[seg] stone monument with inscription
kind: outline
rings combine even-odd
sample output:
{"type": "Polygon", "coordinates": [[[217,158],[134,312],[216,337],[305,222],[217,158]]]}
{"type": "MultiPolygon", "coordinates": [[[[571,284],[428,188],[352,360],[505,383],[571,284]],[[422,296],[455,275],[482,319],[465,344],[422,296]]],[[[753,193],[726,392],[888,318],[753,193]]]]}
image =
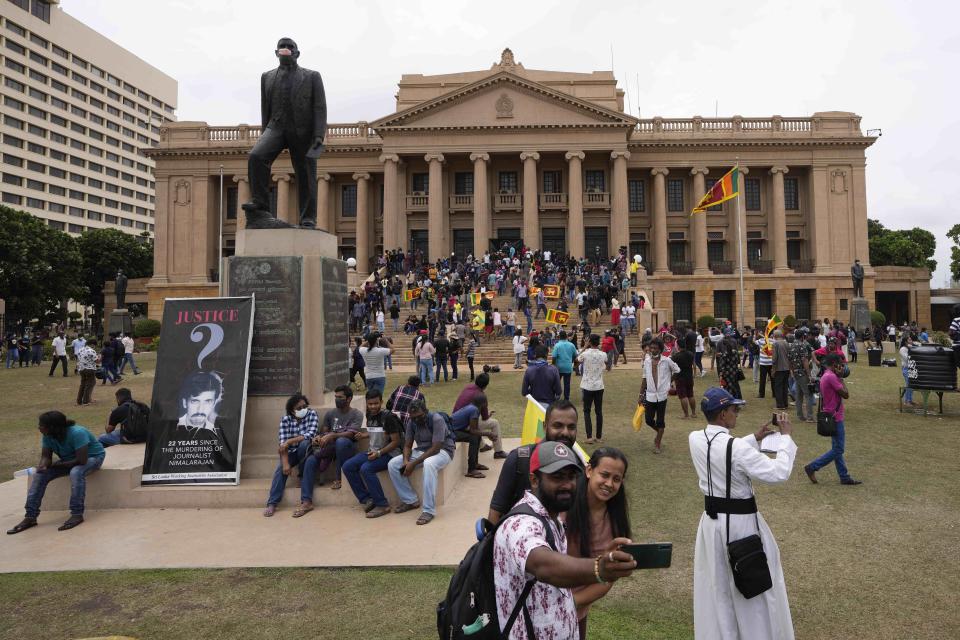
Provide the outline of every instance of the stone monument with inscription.
{"type": "Polygon", "coordinates": [[[249,370],[248,396],[244,431],[242,477],[269,477],[277,464],[276,437],[279,420],[284,414],[287,397],[298,391],[304,393],[315,407],[333,405],[332,392],[335,387],[348,381],[348,300],[346,263],[337,259],[337,238],[323,230],[287,229],[247,229],[238,231],[235,256],[228,259],[223,295],[236,296],[255,295],[254,329],[249,370]]]}

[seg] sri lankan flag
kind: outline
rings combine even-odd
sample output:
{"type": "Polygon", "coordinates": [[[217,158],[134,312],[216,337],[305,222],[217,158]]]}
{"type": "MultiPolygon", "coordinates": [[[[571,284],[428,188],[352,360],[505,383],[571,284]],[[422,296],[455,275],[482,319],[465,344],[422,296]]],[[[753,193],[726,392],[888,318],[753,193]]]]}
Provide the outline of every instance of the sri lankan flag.
{"type": "Polygon", "coordinates": [[[403,294],[403,301],[408,302],[420,298],[422,293],[422,288],[414,288],[406,289],[403,294]]]}
{"type": "Polygon", "coordinates": [[[528,289],[528,294],[530,298],[534,297],[539,293],[541,289],[538,287],[534,286],[530,286],[528,289]]]}
{"type": "MultiPolygon", "coordinates": [[[[539,443],[545,438],[545,431],[544,426],[546,409],[530,395],[526,395],[527,403],[522,424],[521,443],[523,445],[539,443]]],[[[586,452],[576,441],[573,448],[584,464],[590,459],[586,452]]]]}
{"type": "Polygon", "coordinates": [[[764,337],[765,337],[763,349],[764,353],[772,356],[773,350],[770,340],[770,334],[779,326],[784,323],[776,313],[769,319],[765,330],[764,337]]]}
{"type": "Polygon", "coordinates": [[[481,331],[484,329],[486,317],[486,312],[479,310],[475,310],[472,315],[471,322],[471,328],[477,331],[481,331]]]}
{"type": "Polygon", "coordinates": [[[550,299],[559,299],[560,295],[560,287],[557,285],[544,285],[542,289],[544,293],[545,298],[550,299]]]}
{"type": "Polygon", "coordinates": [[[548,309],[546,315],[546,322],[549,324],[566,325],[570,318],[570,314],[556,309],[548,309]]]}
{"type": "Polygon", "coordinates": [[[478,293],[469,293],[469,298],[471,306],[476,306],[480,304],[482,296],[482,294],[478,293]]]}
{"type": "Polygon", "coordinates": [[[737,164],[719,180],[714,185],[701,199],[695,208],[692,210],[691,215],[706,212],[709,207],[724,202],[737,196],[739,187],[739,169],[737,164]]]}

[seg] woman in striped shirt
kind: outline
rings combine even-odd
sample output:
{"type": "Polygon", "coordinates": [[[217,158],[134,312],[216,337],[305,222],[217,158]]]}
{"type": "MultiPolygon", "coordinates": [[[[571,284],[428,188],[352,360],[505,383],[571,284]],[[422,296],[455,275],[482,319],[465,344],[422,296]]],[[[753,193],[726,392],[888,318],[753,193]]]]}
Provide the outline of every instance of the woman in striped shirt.
{"type": "Polygon", "coordinates": [[[471,330],[467,340],[467,353],[466,355],[470,373],[470,382],[474,381],[475,376],[474,369],[474,360],[477,346],[480,344],[480,339],[476,331],[471,330]]]}

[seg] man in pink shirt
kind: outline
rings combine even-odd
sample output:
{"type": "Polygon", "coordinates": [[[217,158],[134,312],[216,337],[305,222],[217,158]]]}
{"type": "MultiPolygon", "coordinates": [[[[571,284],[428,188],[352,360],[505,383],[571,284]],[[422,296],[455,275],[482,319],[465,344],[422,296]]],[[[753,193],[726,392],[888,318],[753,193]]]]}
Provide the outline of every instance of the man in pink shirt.
{"type": "Polygon", "coordinates": [[[841,484],[848,485],[860,485],[861,481],[853,479],[849,474],[843,457],[845,444],[844,421],[845,417],[843,401],[849,398],[849,392],[843,380],[840,376],[845,365],[839,356],[832,352],[823,358],[822,362],[824,369],[820,381],[820,389],[822,405],[822,411],[833,414],[836,424],[836,430],[832,438],[832,448],[815,460],[803,468],[813,484],[818,483],[814,473],[831,462],[835,463],[841,484]]]}

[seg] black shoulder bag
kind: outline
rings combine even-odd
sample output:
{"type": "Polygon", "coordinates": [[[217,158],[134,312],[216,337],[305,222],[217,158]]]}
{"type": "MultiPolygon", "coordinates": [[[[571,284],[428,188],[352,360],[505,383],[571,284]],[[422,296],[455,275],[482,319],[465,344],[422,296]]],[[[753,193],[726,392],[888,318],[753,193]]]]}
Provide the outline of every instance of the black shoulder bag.
{"type": "MultiPolygon", "coordinates": [[[[728,556],[735,585],[745,599],[750,599],[772,588],[772,580],[767,559],[759,532],[759,521],[755,510],[754,513],[758,533],[730,542],[729,521],[730,514],[726,512],[726,533],[728,556]]],[[[729,437],[726,451],[726,500],[730,500],[733,437],[729,437]]],[[[712,478],[710,462],[710,447],[713,443],[711,438],[708,442],[707,462],[708,486],[712,498],[712,478]]]]}
{"type": "Polygon", "coordinates": [[[823,395],[821,390],[818,403],[817,422],[817,431],[818,435],[826,437],[833,437],[836,433],[836,421],[835,417],[836,409],[832,412],[823,411],[823,395]]]}

